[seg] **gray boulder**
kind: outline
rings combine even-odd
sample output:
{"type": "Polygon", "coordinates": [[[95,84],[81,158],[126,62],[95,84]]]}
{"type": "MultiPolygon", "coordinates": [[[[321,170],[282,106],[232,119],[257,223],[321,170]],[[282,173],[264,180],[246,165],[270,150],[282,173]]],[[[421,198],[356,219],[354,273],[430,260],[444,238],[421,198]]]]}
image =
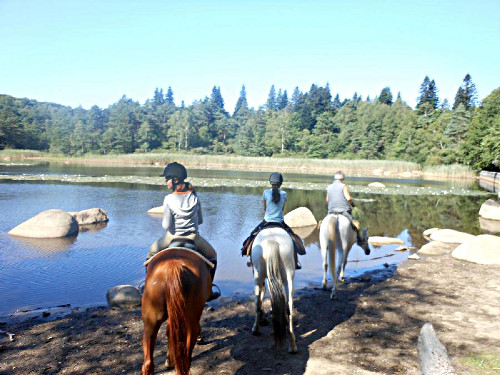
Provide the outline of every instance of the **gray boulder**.
{"type": "Polygon", "coordinates": [[[119,285],[108,289],[106,296],[107,302],[110,308],[126,309],[130,308],[134,308],[140,306],[142,297],[139,289],[131,285],[119,285]]]}
{"type": "Polygon", "coordinates": [[[500,221],[500,203],[497,202],[491,199],[486,200],[481,206],[479,213],[480,216],[485,219],[496,220],[500,221]]]}
{"type": "Polygon", "coordinates": [[[485,235],[480,235],[464,242],[460,245],[452,252],[452,256],[456,258],[480,264],[493,264],[500,265],[500,237],[492,235],[484,234],[485,235]]]}
{"type": "Polygon", "coordinates": [[[89,209],[76,212],[67,212],[76,219],[78,225],[85,225],[101,223],[108,222],[109,218],[107,213],[108,212],[100,208],[93,208],[89,209]]]}
{"type": "Polygon", "coordinates": [[[56,238],[77,235],[79,230],[77,221],[68,213],[64,211],[56,209],[51,209],[40,213],[17,226],[8,232],[10,235],[35,238],[56,238]]]}
{"type": "Polygon", "coordinates": [[[437,255],[449,253],[458,245],[454,244],[451,244],[445,243],[438,241],[433,241],[424,245],[418,250],[418,254],[423,255],[437,255]]]}
{"type": "Polygon", "coordinates": [[[310,226],[317,225],[317,221],[314,216],[312,212],[306,207],[299,207],[287,213],[284,217],[284,220],[287,225],[293,228],[298,227],[305,227],[310,226]]]}
{"type": "Polygon", "coordinates": [[[423,326],[419,334],[417,348],[418,346],[418,353],[420,361],[420,369],[422,374],[429,375],[455,375],[456,373],[452,366],[445,347],[441,344],[431,323],[427,322],[423,326]]]}
{"type": "Polygon", "coordinates": [[[370,236],[368,240],[368,243],[373,245],[374,246],[380,246],[390,244],[404,244],[404,241],[398,238],[387,237],[377,236],[370,236]]]}

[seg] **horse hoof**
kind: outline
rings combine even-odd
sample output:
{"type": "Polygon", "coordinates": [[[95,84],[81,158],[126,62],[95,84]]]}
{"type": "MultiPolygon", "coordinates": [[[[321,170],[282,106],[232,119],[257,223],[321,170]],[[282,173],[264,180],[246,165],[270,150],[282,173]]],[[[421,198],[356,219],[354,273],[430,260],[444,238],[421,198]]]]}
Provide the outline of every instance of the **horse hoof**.
{"type": "Polygon", "coordinates": [[[261,335],[259,330],[255,328],[253,328],[252,331],[252,335],[256,336],[260,336],[261,335]]]}
{"type": "Polygon", "coordinates": [[[297,349],[296,345],[292,347],[289,347],[288,352],[291,354],[297,354],[297,349]]]}
{"type": "Polygon", "coordinates": [[[173,369],[174,367],[174,366],[168,358],[165,362],[165,365],[166,369],[173,369]]]}
{"type": "Polygon", "coordinates": [[[325,290],[327,289],[327,284],[325,283],[323,284],[322,285],[322,289],[325,290]]]}
{"type": "Polygon", "coordinates": [[[336,294],[335,293],[331,293],[330,298],[332,300],[336,300],[337,298],[336,294]]]}

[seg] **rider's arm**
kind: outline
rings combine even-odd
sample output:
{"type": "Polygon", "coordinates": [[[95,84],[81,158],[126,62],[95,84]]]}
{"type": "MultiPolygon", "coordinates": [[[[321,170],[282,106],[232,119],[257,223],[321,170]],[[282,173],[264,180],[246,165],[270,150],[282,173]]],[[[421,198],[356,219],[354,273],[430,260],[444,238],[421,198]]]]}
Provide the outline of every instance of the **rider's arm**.
{"type": "Polygon", "coordinates": [[[171,212],[168,205],[167,201],[167,197],[165,197],[163,205],[163,214],[162,227],[166,230],[168,231],[171,225],[172,217],[171,212]]]}
{"type": "Polygon", "coordinates": [[[198,201],[197,205],[198,207],[197,213],[198,217],[198,225],[201,225],[203,222],[203,218],[201,204],[199,200],[198,201]]]}
{"type": "Polygon", "coordinates": [[[345,184],[343,190],[344,196],[348,202],[353,208],[354,206],[354,204],[348,188],[345,184]]]}

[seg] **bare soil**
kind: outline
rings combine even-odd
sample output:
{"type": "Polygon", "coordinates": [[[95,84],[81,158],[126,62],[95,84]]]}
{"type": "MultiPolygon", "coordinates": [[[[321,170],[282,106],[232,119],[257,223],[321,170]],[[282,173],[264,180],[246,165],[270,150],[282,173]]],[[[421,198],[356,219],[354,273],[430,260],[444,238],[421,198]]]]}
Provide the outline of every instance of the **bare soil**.
{"type": "MultiPolygon", "coordinates": [[[[432,323],[458,374],[470,373],[461,361],[465,357],[480,354],[500,354],[500,267],[480,265],[457,260],[450,256],[452,247],[443,244],[444,254],[423,257],[419,260],[410,260],[396,269],[390,266],[383,270],[348,280],[339,291],[337,300],[331,302],[328,292],[320,290],[319,283],[295,292],[295,332],[298,339],[298,354],[292,354],[274,348],[271,325],[263,327],[261,336],[251,336],[254,306],[250,298],[246,302],[224,297],[213,302],[206,309],[202,318],[204,342],[195,347],[191,374],[420,374],[416,339],[424,322],[432,323]]],[[[142,323],[139,310],[120,311],[100,308],[85,310],[54,321],[45,321],[41,318],[20,322],[1,321],[0,329],[15,334],[13,342],[5,336],[0,336],[0,374],[139,374],[142,363],[142,323]]],[[[165,331],[163,326],[155,353],[156,374],[175,373],[165,370],[165,331]]]]}

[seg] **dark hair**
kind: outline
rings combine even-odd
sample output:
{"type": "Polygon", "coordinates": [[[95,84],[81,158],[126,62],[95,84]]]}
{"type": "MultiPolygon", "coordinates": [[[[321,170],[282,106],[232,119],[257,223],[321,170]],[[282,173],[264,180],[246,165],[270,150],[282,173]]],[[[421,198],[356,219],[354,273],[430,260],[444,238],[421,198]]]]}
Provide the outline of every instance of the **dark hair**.
{"type": "Polygon", "coordinates": [[[272,184],[272,199],[275,204],[276,204],[280,202],[281,195],[280,194],[280,188],[281,184],[272,184]]]}

